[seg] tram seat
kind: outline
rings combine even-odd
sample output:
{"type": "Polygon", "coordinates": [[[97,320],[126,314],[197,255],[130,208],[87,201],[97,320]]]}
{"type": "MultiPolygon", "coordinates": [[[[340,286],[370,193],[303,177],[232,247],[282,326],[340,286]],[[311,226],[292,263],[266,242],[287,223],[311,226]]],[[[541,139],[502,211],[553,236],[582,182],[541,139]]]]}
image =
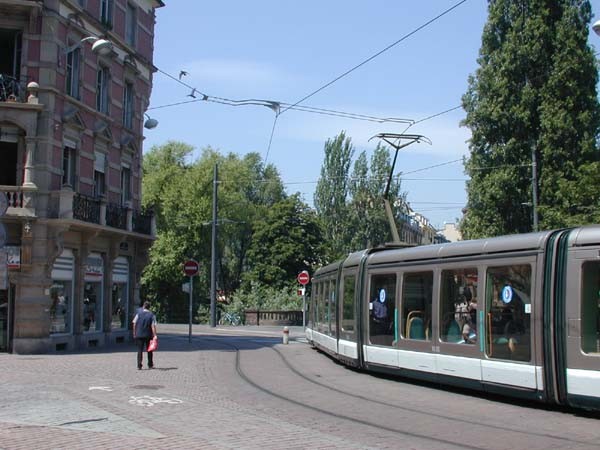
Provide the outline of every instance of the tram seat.
{"type": "Polygon", "coordinates": [[[412,317],[409,321],[407,326],[408,330],[408,335],[409,339],[425,340],[425,330],[424,326],[423,319],[419,317],[412,317]]]}
{"type": "Polygon", "coordinates": [[[456,343],[460,342],[463,340],[461,331],[458,324],[457,325],[456,321],[452,320],[449,325],[447,332],[446,339],[447,342],[456,343]]]}

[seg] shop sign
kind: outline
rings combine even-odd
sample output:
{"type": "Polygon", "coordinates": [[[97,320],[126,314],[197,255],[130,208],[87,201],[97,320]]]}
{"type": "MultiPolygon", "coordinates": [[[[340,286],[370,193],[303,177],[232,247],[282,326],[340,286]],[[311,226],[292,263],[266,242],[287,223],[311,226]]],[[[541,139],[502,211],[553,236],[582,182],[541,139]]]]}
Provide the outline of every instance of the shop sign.
{"type": "Polygon", "coordinates": [[[7,253],[7,265],[8,269],[20,269],[21,265],[21,246],[5,246],[4,248],[7,253]]]}
{"type": "Polygon", "coordinates": [[[89,282],[91,279],[101,279],[103,275],[103,262],[102,258],[96,257],[88,257],[86,261],[85,272],[86,278],[89,282]]]}

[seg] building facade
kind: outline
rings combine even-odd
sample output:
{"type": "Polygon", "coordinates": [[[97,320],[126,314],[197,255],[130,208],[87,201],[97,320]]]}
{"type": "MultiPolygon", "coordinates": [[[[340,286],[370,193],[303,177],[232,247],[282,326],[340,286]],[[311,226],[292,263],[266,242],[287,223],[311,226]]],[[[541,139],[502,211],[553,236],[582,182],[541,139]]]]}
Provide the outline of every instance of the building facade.
{"type": "Polygon", "coordinates": [[[139,302],[139,281],[154,234],[152,213],[141,209],[141,168],[144,116],[152,88],[155,9],[164,5],[161,0],[0,0],[0,201],[0,215],[0,256],[0,351],[19,353],[46,353],[99,346],[128,341],[130,334],[130,323],[139,302]]]}

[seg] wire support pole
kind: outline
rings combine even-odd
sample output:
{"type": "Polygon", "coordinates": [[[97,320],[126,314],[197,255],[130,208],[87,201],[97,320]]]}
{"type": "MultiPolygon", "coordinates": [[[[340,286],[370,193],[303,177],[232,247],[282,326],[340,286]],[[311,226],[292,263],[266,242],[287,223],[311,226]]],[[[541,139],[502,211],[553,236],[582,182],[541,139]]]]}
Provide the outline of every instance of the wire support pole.
{"type": "Polygon", "coordinates": [[[216,275],[217,253],[217,227],[218,213],[217,206],[218,184],[218,164],[215,164],[214,168],[213,185],[213,208],[212,229],[211,252],[211,272],[210,279],[211,277],[210,304],[210,327],[216,327],[216,275]]]}

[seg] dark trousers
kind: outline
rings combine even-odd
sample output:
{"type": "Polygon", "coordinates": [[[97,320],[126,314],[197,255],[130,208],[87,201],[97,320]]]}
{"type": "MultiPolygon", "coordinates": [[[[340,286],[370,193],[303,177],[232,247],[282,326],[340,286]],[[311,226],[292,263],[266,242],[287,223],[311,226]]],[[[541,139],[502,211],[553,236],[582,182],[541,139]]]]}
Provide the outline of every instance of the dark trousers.
{"type": "MultiPolygon", "coordinates": [[[[137,367],[140,368],[142,367],[143,352],[147,349],[149,343],[152,338],[150,337],[146,338],[142,338],[138,337],[136,341],[138,351],[137,352],[137,367]]],[[[153,352],[147,352],[148,367],[153,367],[153,352]]]]}

